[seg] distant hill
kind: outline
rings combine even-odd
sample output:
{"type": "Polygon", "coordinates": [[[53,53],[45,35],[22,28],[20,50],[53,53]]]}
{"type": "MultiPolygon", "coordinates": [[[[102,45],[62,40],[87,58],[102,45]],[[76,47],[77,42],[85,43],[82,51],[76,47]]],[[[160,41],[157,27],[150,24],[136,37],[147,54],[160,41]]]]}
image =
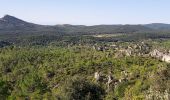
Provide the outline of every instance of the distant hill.
{"type": "Polygon", "coordinates": [[[34,30],[40,27],[42,25],[39,25],[27,22],[17,18],[9,15],[5,15],[4,17],[0,19],[0,30],[6,30],[10,31],[17,30],[34,30]]]}
{"type": "Polygon", "coordinates": [[[8,15],[6,15],[2,18],[0,18],[0,33],[9,32],[23,32],[21,33],[28,32],[46,32],[51,33],[49,32],[58,33],[76,34],[88,34],[95,33],[93,34],[107,33],[111,33],[109,34],[116,33],[126,33],[143,32],[147,32],[161,30],[159,31],[165,30],[169,30],[170,32],[170,25],[168,24],[162,24],[158,23],[142,25],[97,25],[93,26],[77,25],[71,25],[67,24],[63,25],[56,25],[52,26],[48,25],[40,25],[32,23],[27,22],[18,18],[8,15]]]}
{"type": "Polygon", "coordinates": [[[63,27],[69,32],[73,32],[71,33],[75,32],[79,32],[82,33],[80,32],[87,33],[130,33],[144,31],[149,31],[153,30],[149,28],[141,25],[103,25],[87,26],[79,26],[67,25],[63,27]]]}
{"type": "Polygon", "coordinates": [[[57,31],[57,30],[61,31],[61,29],[59,29],[59,28],[47,25],[40,25],[28,22],[25,21],[20,19],[13,16],[7,15],[6,15],[2,18],[0,18],[0,32],[44,32],[53,31],[57,31]]]}
{"type": "Polygon", "coordinates": [[[149,28],[157,30],[170,31],[170,24],[158,23],[151,23],[153,24],[149,24],[143,25],[149,28]]]}

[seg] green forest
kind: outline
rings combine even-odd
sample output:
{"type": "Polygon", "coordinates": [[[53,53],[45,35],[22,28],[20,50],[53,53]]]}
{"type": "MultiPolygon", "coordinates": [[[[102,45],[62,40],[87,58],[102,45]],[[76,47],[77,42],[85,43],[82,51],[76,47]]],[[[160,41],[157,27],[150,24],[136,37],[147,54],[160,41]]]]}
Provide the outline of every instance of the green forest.
{"type": "Polygon", "coordinates": [[[154,49],[158,49],[163,52],[169,52],[170,46],[170,41],[166,38],[168,34],[164,33],[157,35],[151,35],[144,33],[140,35],[133,34],[127,35],[122,34],[114,36],[106,35],[108,36],[102,35],[104,37],[97,37],[93,35],[70,35],[40,34],[42,35],[32,34],[28,35],[24,34],[17,35],[12,34],[6,35],[1,34],[0,49],[0,98],[3,100],[167,100],[170,92],[170,64],[154,57],[150,56],[150,54],[154,49]],[[98,78],[94,77],[97,73],[98,78]]]}

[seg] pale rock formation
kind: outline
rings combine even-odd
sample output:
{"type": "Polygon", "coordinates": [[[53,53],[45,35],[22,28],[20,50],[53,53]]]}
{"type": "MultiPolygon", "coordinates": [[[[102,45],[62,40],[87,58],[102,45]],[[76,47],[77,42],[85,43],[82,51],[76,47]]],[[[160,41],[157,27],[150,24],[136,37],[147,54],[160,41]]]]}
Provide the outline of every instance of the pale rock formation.
{"type": "Polygon", "coordinates": [[[145,96],[145,100],[170,100],[170,95],[168,90],[163,91],[165,92],[156,91],[150,88],[146,93],[145,96]]]}
{"type": "Polygon", "coordinates": [[[97,70],[97,72],[95,72],[94,77],[97,82],[100,80],[100,74],[97,70]]]}
{"type": "Polygon", "coordinates": [[[163,61],[168,62],[166,63],[170,63],[170,55],[163,55],[162,60],[163,61]]]}
{"type": "Polygon", "coordinates": [[[114,79],[110,73],[108,76],[107,89],[108,87],[107,91],[109,92],[110,90],[110,86],[114,81],[114,79]]]}
{"type": "Polygon", "coordinates": [[[156,49],[154,50],[150,53],[151,56],[161,60],[165,62],[170,63],[170,54],[166,54],[162,52],[160,52],[160,51],[156,49]]]}

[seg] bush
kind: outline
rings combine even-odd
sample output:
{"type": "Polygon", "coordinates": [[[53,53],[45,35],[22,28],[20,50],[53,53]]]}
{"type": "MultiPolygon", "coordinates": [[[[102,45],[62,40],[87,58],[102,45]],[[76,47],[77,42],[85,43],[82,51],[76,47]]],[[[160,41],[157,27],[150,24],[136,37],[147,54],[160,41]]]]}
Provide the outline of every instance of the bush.
{"type": "Polygon", "coordinates": [[[8,85],[9,84],[1,80],[0,81],[0,98],[3,100],[5,100],[10,94],[10,88],[12,88],[8,85]]]}
{"type": "Polygon", "coordinates": [[[72,79],[67,80],[63,86],[61,87],[58,95],[60,99],[65,100],[102,100],[103,97],[105,93],[103,88],[102,88],[96,84],[90,82],[84,78],[83,79],[80,77],[75,77],[72,79]]]}

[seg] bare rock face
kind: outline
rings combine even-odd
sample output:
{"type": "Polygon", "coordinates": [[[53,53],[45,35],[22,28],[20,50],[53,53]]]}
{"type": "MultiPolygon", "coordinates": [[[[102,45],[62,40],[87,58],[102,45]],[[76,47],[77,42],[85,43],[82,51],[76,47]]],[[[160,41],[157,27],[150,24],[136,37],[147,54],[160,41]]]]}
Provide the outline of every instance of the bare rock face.
{"type": "Polygon", "coordinates": [[[163,57],[163,53],[156,49],[154,50],[149,54],[153,57],[158,58],[162,58],[163,57]]]}
{"type": "Polygon", "coordinates": [[[163,55],[162,60],[163,61],[168,62],[166,63],[170,63],[170,55],[163,55]]]}
{"type": "Polygon", "coordinates": [[[99,81],[100,79],[100,74],[97,70],[97,72],[95,72],[94,77],[96,81],[99,81]]]}
{"type": "Polygon", "coordinates": [[[170,63],[170,54],[168,53],[169,54],[162,52],[160,52],[160,51],[156,49],[154,50],[150,53],[151,56],[161,60],[165,62],[170,63]]]}

